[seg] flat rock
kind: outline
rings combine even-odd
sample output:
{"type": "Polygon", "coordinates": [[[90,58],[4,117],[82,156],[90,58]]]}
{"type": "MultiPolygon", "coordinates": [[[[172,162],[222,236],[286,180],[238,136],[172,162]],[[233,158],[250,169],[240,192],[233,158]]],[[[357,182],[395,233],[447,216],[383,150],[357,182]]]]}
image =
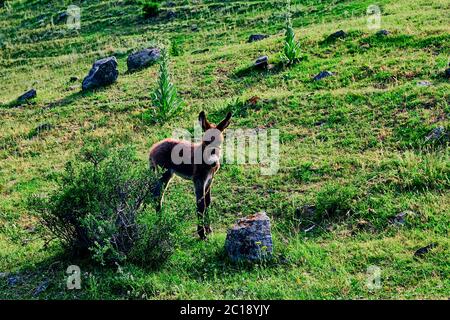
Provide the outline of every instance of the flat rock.
{"type": "Polygon", "coordinates": [[[347,35],[347,33],[342,30],[339,30],[329,35],[326,39],[328,41],[334,41],[341,38],[345,38],[347,35]]]}
{"type": "Polygon", "coordinates": [[[248,40],[248,43],[251,43],[256,41],[260,41],[269,37],[268,35],[262,34],[254,34],[250,35],[250,36],[248,40]]]}
{"type": "Polygon", "coordinates": [[[149,66],[153,64],[161,57],[161,53],[159,48],[147,48],[140,51],[130,54],[127,59],[127,63],[128,71],[131,72],[142,69],[149,66]]]}
{"type": "Polygon", "coordinates": [[[99,87],[107,86],[113,83],[117,80],[119,74],[117,68],[118,63],[115,57],[108,57],[96,61],[89,72],[88,76],[85,77],[82,83],[82,90],[84,91],[99,87]]]}
{"type": "Polygon", "coordinates": [[[429,81],[423,80],[424,81],[419,81],[417,84],[417,86],[425,87],[430,86],[433,84],[429,81]]]}
{"type": "Polygon", "coordinates": [[[387,30],[383,29],[381,30],[379,30],[376,34],[376,35],[381,36],[386,36],[390,34],[391,33],[387,30]]]}
{"type": "Polygon", "coordinates": [[[29,90],[20,96],[19,96],[17,100],[20,102],[25,102],[29,100],[34,99],[37,95],[37,93],[35,89],[31,89],[29,90]]]}
{"type": "Polygon", "coordinates": [[[414,256],[417,257],[421,257],[425,255],[430,252],[430,251],[436,247],[437,247],[437,243],[432,243],[415,251],[414,256]]]}
{"type": "Polygon", "coordinates": [[[313,78],[314,81],[318,81],[324,78],[329,77],[335,75],[331,72],[326,70],[324,71],[322,71],[313,78]]]}
{"type": "Polygon", "coordinates": [[[232,261],[258,261],[271,255],[273,251],[273,246],[270,220],[266,213],[262,212],[238,220],[234,226],[228,230],[225,245],[226,252],[232,261]]]}

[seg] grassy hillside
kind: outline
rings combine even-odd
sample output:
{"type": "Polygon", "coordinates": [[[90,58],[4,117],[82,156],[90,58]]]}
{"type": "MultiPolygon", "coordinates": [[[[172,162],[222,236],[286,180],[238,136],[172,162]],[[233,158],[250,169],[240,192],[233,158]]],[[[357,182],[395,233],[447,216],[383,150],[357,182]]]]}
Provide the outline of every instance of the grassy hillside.
{"type": "Polygon", "coordinates": [[[390,30],[389,36],[378,36],[366,26],[366,9],[373,1],[293,0],[293,26],[302,49],[303,61],[289,68],[280,67],[286,12],[284,1],[255,1],[175,0],[170,8],[163,2],[162,11],[172,10],[177,15],[169,20],[164,12],[157,18],[143,19],[140,5],[130,0],[90,0],[73,2],[81,7],[81,29],[69,31],[64,24],[50,24],[72,1],[13,0],[0,13],[0,298],[171,299],[230,299],[433,298],[444,299],[450,296],[449,228],[450,224],[450,169],[448,140],[434,143],[426,138],[434,128],[442,127],[449,133],[449,80],[442,76],[450,57],[450,3],[445,0],[381,0],[376,3],[382,8],[382,29],[390,30]],[[258,165],[223,165],[213,185],[210,215],[215,232],[206,243],[195,238],[195,199],[191,182],[176,178],[167,191],[166,206],[184,216],[185,231],[175,253],[161,269],[152,271],[127,263],[118,268],[99,267],[87,262],[65,257],[60,246],[27,207],[27,199],[34,194],[45,193],[56,187],[55,179],[88,138],[112,145],[135,145],[144,162],[153,143],[172,134],[173,128],[192,128],[200,111],[205,110],[215,122],[229,110],[236,111],[230,128],[273,128],[281,130],[280,171],[274,176],[262,176],[258,165]],[[127,54],[153,44],[176,45],[178,54],[171,57],[172,76],[186,105],[179,117],[162,124],[150,124],[143,115],[151,106],[150,94],[157,81],[158,66],[127,75],[126,69],[127,54]],[[239,217],[265,210],[272,220],[276,261],[267,265],[241,266],[229,263],[223,248],[227,228],[239,217]],[[113,55],[119,60],[119,79],[113,86],[82,94],[81,81],[96,59],[113,55]],[[338,206],[343,214],[324,218],[309,232],[310,223],[303,218],[307,205],[322,209],[338,206]],[[83,272],[81,290],[66,291],[66,267],[77,263],[83,272]],[[371,291],[366,288],[366,269],[373,264],[381,268],[382,288],[371,291]],[[246,70],[259,55],[268,55],[275,68],[263,72],[246,70]],[[17,108],[11,102],[33,86],[38,94],[33,102],[17,108]],[[438,245],[422,258],[414,258],[414,251],[433,242],[438,245]],[[323,41],[327,36],[342,28],[349,36],[334,42],[323,41]],[[250,33],[266,33],[271,37],[258,42],[246,43],[250,33]],[[335,75],[316,82],[311,78],[322,70],[331,70],[335,75]],[[392,223],[394,216],[406,211],[404,226],[392,223]],[[256,108],[244,102],[254,95],[262,99],[256,108]],[[429,81],[432,85],[420,86],[419,81],[429,81]],[[44,123],[47,130],[35,130],[44,123]],[[80,79],[70,83],[71,76],[80,79]]]}

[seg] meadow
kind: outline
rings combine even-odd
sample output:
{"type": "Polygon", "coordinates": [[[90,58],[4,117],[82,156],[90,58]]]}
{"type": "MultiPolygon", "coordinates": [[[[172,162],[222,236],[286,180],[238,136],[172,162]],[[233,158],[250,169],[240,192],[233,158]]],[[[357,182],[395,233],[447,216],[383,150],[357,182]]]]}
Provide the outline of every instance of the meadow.
{"type": "Polygon", "coordinates": [[[380,0],[376,2],[365,0],[292,0],[292,25],[301,49],[301,61],[291,66],[283,66],[281,55],[286,23],[286,2],[279,0],[246,1],[184,0],[163,1],[158,17],[143,18],[141,4],[130,0],[87,1],[45,0],[12,0],[0,13],[0,299],[448,299],[450,295],[450,178],[449,143],[450,83],[444,72],[450,63],[450,3],[445,0],[380,0]],[[87,141],[96,140],[107,146],[134,146],[143,162],[147,161],[150,147],[179,128],[192,130],[202,109],[217,123],[229,110],[234,112],[230,128],[278,129],[280,133],[280,169],[276,175],[262,176],[259,164],[223,164],[215,179],[209,213],[214,232],[208,241],[200,241],[196,235],[195,197],[191,183],[176,177],[165,195],[165,207],[177,216],[183,229],[170,260],[155,270],[127,262],[113,266],[100,266],[67,254],[28,206],[29,197],[56,189],[58,175],[87,141]],[[148,46],[167,46],[170,50],[171,75],[185,104],[179,115],[164,122],[152,123],[145,114],[152,106],[151,93],[158,79],[158,65],[132,73],[125,72],[127,55],[148,46]],[[237,219],[264,210],[272,220],[275,260],[248,266],[230,262],[223,248],[227,230],[237,219]],[[81,82],[96,59],[115,55],[119,64],[119,78],[112,86],[82,93],[81,82]],[[71,3],[81,8],[80,30],[70,30],[56,19],[71,3]],[[381,9],[381,28],[390,31],[386,37],[367,27],[367,7],[376,3],[381,9]],[[81,290],[66,290],[67,266],[79,265],[83,274],[81,290]],[[367,288],[368,267],[377,266],[381,272],[381,287],[374,289],[367,288]],[[30,87],[37,90],[37,98],[18,107],[13,101],[30,87]],[[248,68],[261,55],[267,55],[274,67],[266,71],[248,68]],[[333,76],[314,82],[313,77],[323,70],[333,71],[333,76]],[[347,37],[327,42],[327,36],[342,29],[347,37]],[[264,40],[248,43],[249,35],[259,33],[270,35],[264,40]],[[419,258],[415,251],[432,243],[435,247],[419,258]],[[429,138],[434,129],[441,128],[447,134],[438,139],[429,138]],[[318,211],[320,219],[310,220],[309,210],[318,211]],[[253,97],[258,97],[256,104],[248,101],[253,97]]]}

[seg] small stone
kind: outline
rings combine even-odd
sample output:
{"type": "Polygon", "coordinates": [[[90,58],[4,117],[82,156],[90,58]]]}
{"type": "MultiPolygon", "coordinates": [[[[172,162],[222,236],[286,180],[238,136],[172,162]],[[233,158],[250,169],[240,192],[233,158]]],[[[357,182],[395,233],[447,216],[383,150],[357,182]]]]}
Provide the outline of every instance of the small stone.
{"type": "Polygon", "coordinates": [[[35,290],[33,294],[35,296],[39,295],[40,294],[46,290],[48,288],[49,282],[48,280],[44,280],[35,290]]]}
{"type": "Polygon", "coordinates": [[[269,37],[268,35],[262,34],[254,34],[250,35],[250,36],[248,40],[248,43],[251,43],[256,41],[260,41],[269,37]]]}
{"type": "Polygon", "coordinates": [[[391,223],[395,225],[403,226],[405,223],[406,222],[405,219],[408,214],[408,212],[401,212],[391,219],[391,223]]]}
{"type": "Polygon", "coordinates": [[[118,63],[115,57],[108,57],[96,61],[89,72],[88,76],[85,77],[82,83],[82,90],[84,91],[99,87],[102,87],[114,83],[117,79],[119,74],[117,68],[118,63]]]}
{"type": "Polygon", "coordinates": [[[387,30],[383,29],[381,30],[379,30],[376,34],[376,35],[381,36],[386,36],[390,34],[391,33],[387,30]]]}
{"type": "Polygon", "coordinates": [[[20,279],[16,276],[9,276],[7,280],[8,286],[13,287],[14,287],[18,284],[19,280],[20,279]]]}
{"type": "Polygon", "coordinates": [[[268,56],[262,56],[256,59],[254,66],[256,68],[267,68],[268,66],[268,56]]]}
{"type": "Polygon", "coordinates": [[[435,140],[439,140],[445,136],[446,135],[446,131],[444,127],[440,126],[433,129],[430,133],[425,139],[426,141],[435,140]]]}
{"type": "Polygon", "coordinates": [[[211,51],[210,50],[209,48],[204,48],[206,49],[201,49],[193,51],[192,50],[192,54],[201,54],[207,52],[211,51]]]}
{"type": "Polygon", "coordinates": [[[322,71],[313,78],[314,81],[318,81],[324,78],[329,77],[335,75],[331,72],[326,70],[324,71],[322,71]]]}
{"type": "Polygon", "coordinates": [[[73,77],[70,77],[69,82],[75,82],[79,80],[79,78],[75,76],[71,76],[73,77]]]}
{"type": "Polygon", "coordinates": [[[225,248],[228,255],[232,261],[258,261],[271,255],[273,251],[273,244],[272,240],[270,220],[266,213],[262,212],[238,220],[236,224],[227,232],[227,237],[225,243],[225,248]]]}
{"type": "Polygon", "coordinates": [[[30,90],[21,95],[17,100],[20,102],[25,102],[29,100],[34,99],[36,97],[37,93],[35,89],[30,89],[30,90]]]}
{"type": "Polygon", "coordinates": [[[436,243],[432,243],[428,245],[417,250],[416,251],[414,254],[415,257],[421,257],[428,253],[431,250],[437,246],[437,244],[436,243]]]}
{"type": "Polygon", "coordinates": [[[68,13],[64,11],[64,12],[59,13],[55,20],[56,25],[57,24],[61,24],[66,22],[68,17],[68,13]]]}
{"type": "Polygon", "coordinates": [[[425,81],[419,81],[417,84],[417,86],[425,87],[430,86],[433,84],[429,81],[423,80],[425,81]]]}
{"type": "Polygon", "coordinates": [[[131,72],[142,69],[151,65],[155,63],[161,57],[161,53],[159,48],[146,48],[146,49],[130,54],[127,59],[127,63],[128,71],[131,72]]]}
{"type": "Polygon", "coordinates": [[[344,38],[348,35],[342,30],[340,30],[336,32],[329,35],[326,40],[329,41],[334,41],[341,38],[344,38]]]}
{"type": "Polygon", "coordinates": [[[172,10],[168,10],[166,14],[166,18],[168,19],[172,19],[176,18],[176,12],[172,10]]]}

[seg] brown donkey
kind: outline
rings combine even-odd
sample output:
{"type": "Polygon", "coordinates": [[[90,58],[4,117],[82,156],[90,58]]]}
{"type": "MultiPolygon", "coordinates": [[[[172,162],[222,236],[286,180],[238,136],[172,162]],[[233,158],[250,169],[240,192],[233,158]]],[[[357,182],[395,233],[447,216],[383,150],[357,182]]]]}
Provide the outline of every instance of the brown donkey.
{"type": "Polygon", "coordinates": [[[216,126],[208,121],[203,110],[199,115],[199,121],[204,133],[201,142],[195,143],[171,139],[165,139],[153,145],[151,149],[149,158],[151,167],[155,169],[158,167],[166,169],[155,188],[153,195],[158,199],[157,210],[160,211],[162,204],[165,190],[174,174],[193,181],[194,183],[197,204],[198,224],[197,232],[201,239],[206,239],[206,235],[212,232],[208,222],[205,222],[206,211],[210,204],[211,200],[210,190],[214,175],[218,170],[220,166],[220,150],[224,139],[223,132],[229,125],[232,114],[228,113],[226,117],[216,126]]]}

